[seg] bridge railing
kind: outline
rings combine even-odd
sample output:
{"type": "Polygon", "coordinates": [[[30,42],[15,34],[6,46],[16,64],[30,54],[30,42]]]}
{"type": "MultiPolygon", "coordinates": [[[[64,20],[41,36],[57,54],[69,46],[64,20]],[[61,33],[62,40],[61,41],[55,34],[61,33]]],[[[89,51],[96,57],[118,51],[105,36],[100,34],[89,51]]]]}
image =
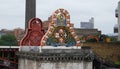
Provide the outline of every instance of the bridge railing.
{"type": "Polygon", "coordinates": [[[6,67],[10,69],[17,69],[18,65],[18,63],[8,60],[1,58],[0,59],[0,66],[2,66],[6,67]]]}

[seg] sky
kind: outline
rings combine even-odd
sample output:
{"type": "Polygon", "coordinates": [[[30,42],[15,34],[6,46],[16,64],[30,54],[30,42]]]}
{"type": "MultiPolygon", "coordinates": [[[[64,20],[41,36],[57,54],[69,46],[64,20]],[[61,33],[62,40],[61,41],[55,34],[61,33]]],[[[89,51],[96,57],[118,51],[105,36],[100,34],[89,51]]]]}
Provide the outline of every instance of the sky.
{"type": "MultiPolygon", "coordinates": [[[[60,8],[66,9],[69,13],[70,15],[70,19],[71,23],[74,23],[74,27],[76,28],[80,28],[80,22],[88,22],[91,17],[94,17],[94,27],[103,32],[102,33],[102,34],[106,34],[113,33],[113,28],[116,23],[117,25],[117,18],[115,16],[115,10],[118,4],[118,1],[120,0],[36,0],[36,17],[40,18],[42,21],[47,20],[50,15],[52,15],[53,12],[60,8]]],[[[0,30],[2,29],[6,29],[13,30],[15,28],[20,28],[24,29],[25,27],[25,0],[0,0],[0,30]]]]}

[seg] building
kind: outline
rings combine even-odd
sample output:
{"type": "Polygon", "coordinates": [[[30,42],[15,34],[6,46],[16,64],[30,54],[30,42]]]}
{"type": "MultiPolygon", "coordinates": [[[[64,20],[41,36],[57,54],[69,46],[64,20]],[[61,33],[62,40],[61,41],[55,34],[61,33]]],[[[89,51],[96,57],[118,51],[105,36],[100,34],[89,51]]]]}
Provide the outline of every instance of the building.
{"type": "MultiPolygon", "coordinates": [[[[101,35],[101,31],[97,29],[94,29],[94,18],[92,18],[88,21],[90,22],[81,22],[84,24],[81,24],[85,27],[83,28],[74,28],[75,31],[78,36],[82,36],[95,35],[101,35]],[[90,26],[89,27],[89,25],[90,25],[90,26]]],[[[49,23],[50,23],[52,19],[51,15],[48,19],[49,20],[43,21],[43,26],[46,32],[48,29],[49,23]]],[[[72,25],[74,26],[73,22],[72,25]]]]}
{"type": "Polygon", "coordinates": [[[0,32],[0,39],[1,37],[1,36],[7,34],[1,31],[0,32]]]}
{"type": "Polygon", "coordinates": [[[20,28],[15,28],[14,30],[14,34],[16,38],[18,41],[22,38],[24,34],[24,30],[20,28]]]}
{"type": "Polygon", "coordinates": [[[94,27],[94,20],[93,16],[90,20],[89,18],[89,22],[83,22],[79,23],[81,24],[81,28],[86,29],[93,29],[94,27]]]}
{"type": "Polygon", "coordinates": [[[114,29],[114,33],[118,33],[118,24],[115,24],[114,29]]]}
{"type": "Polygon", "coordinates": [[[119,0],[117,8],[115,10],[115,16],[118,20],[118,41],[120,41],[120,2],[119,0]]]}
{"type": "Polygon", "coordinates": [[[79,36],[83,36],[94,35],[101,35],[101,31],[97,29],[84,29],[78,28],[74,28],[77,35],[79,36]]]}
{"type": "Polygon", "coordinates": [[[1,32],[7,34],[14,34],[13,30],[3,29],[1,29],[1,32]]]}
{"type": "Polygon", "coordinates": [[[3,35],[7,34],[11,34],[15,36],[18,41],[22,38],[24,34],[24,30],[20,28],[16,28],[13,30],[2,29],[0,32],[0,36],[3,35]]]}
{"type": "Polygon", "coordinates": [[[45,33],[48,29],[49,24],[52,20],[52,16],[51,16],[47,18],[49,19],[44,21],[43,22],[43,26],[45,30],[45,33]]]}

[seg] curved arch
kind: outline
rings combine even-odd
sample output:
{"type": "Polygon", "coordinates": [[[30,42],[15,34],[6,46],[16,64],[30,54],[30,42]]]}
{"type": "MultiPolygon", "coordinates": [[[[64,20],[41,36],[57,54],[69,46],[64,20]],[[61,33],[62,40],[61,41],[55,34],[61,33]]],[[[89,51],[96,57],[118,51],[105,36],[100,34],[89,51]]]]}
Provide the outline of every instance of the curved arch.
{"type": "MultiPolygon", "coordinates": [[[[70,33],[75,40],[76,43],[76,46],[80,46],[80,41],[77,35],[76,35],[76,33],[74,32],[74,29],[73,29],[73,24],[70,23],[70,16],[69,13],[67,12],[67,10],[64,9],[59,9],[54,12],[52,16],[52,22],[49,25],[48,31],[46,32],[46,34],[43,36],[43,38],[42,37],[41,44],[42,46],[45,46],[46,44],[47,39],[51,36],[56,27],[58,27],[58,26],[64,26],[64,27],[68,27],[69,31],[70,31],[70,33]],[[61,22],[58,22],[59,19],[58,18],[59,18],[59,14],[61,16],[62,15],[62,18],[64,18],[65,17],[65,19],[62,20],[62,21],[65,21],[65,22],[63,22],[64,24],[61,25],[61,24],[56,24],[61,22]]],[[[60,20],[61,20],[61,19],[60,20]]]]}
{"type": "Polygon", "coordinates": [[[29,22],[28,29],[26,30],[26,34],[24,36],[21,40],[20,42],[20,46],[40,46],[40,43],[42,38],[44,34],[44,29],[43,28],[42,21],[38,18],[32,18],[29,22]]]}
{"type": "Polygon", "coordinates": [[[61,8],[61,9],[56,10],[53,14],[52,17],[52,23],[55,24],[57,19],[57,16],[61,13],[65,15],[66,19],[66,22],[69,26],[70,24],[70,16],[67,10],[61,8]]]}
{"type": "Polygon", "coordinates": [[[91,35],[90,35],[85,39],[87,40],[92,38],[97,40],[98,43],[99,39],[99,38],[95,36],[91,35]]]}

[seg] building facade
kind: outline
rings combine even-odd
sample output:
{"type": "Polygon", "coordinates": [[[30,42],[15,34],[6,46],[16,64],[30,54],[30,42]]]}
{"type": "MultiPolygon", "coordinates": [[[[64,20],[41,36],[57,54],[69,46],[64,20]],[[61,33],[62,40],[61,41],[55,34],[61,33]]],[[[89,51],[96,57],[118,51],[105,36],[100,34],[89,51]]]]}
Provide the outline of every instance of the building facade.
{"type": "Polygon", "coordinates": [[[114,33],[118,33],[118,24],[115,24],[114,29],[114,33]]]}
{"type": "Polygon", "coordinates": [[[118,21],[118,41],[120,41],[120,2],[119,0],[118,5],[115,11],[115,16],[117,17],[118,21]]]}
{"type": "Polygon", "coordinates": [[[13,30],[2,29],[0,32],[0,36],[3,35],[7,34],[11,34],[15,36],[18,41],[22,38],[24,34],[24,30],[20,28],[16,28],[13,30]]]}
{"type": "MultiPolygon", "coordinates": [[[[91,22],[91,23],[89,23],[87,22],[88,27],[89,25],[90,24],[90,27],[88,28],[74,28],[75,31],[78,36],[79,36],[83,35],[81,36],[86,35],[84,36],[91,35],[97,35],[95,34],[101,35],[101,31],[97,29],[94,29],[94,19],[92,18],[88,21],[91,22]]],[[[43,26],[46,32],[48,29],[49,24],[51,21],[51,17],[52,19],[51,15],[48,19],[49,20],[43,21],[43,26]]],[[[72,25],[74,26],[73,22],[72,25]]],[[[84,23],[84,22],[83,21],[83,23],[84,23]]],[[[86,25],[86,27],[87,27],[87,26],[86,25]]]]}
{"type": "Polygon", "coordinates": [[[24,31],[23,29],[19,28],[15,28],[14,30],[14,34],[16,38],[18,41],[23,37],[24,31]]]}
{"type": "Polygon", "coordinates": [[[7,34],[1,31],[0,32],[0,39],[1,37],[1,36],[7,34]]]}
{"type": "Polygon", "coordinates": [[[97,29],[84,29],[78,28],[74,28],[77,35],[79,36],[83,36],[94,35],[101,35],[101,31],[97,29]]]}
{"type": "Polygon", "coordinates": [[[89,18],[89,22],[83,22],[79,23],[81,24],[81,28],[86,29],[93,29],[94,27],[94,20],[93,16],[90,20],[89,18]]]}

